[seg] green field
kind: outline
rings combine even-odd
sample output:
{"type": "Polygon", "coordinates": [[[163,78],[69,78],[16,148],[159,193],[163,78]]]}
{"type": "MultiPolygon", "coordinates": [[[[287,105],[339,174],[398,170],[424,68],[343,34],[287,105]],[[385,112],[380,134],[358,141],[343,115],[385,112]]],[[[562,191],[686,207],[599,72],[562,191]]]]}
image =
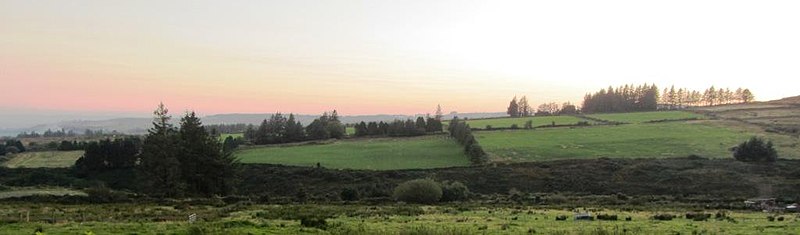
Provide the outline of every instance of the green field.
{"type": "Polygon", "coordinates": [[[494,128],[507,128],[515,124],[520,128],[524,127],[525,122],[532,119],[534,127],[538,126],[549,125],[553,123],[557,125],[573,125],[580,121],[587,121],[591,123],[593,122],[591,121],[572,116],[540,116],[536,117],[507,118],[478,119],[472,120],[467,120],[467,124],[469,124],[471,128],[484,128],[488,125],[490,125],[494,128]]]}
{"type": "Polygon", "coordinates": [[[235,138],[242,138],[244,137],[244,133],[235,133],[233,134],[220,134],[220,140],[224,141],[228,136],[235,138]]]}
{"type": "Polygon", "coordinates": [[[694,154],[706,157],[730,157],[730,148],[749,138],[752,134],[718,126],[707,125],[703,123],[675,122],[650,124],[635,124],[612,126],[596,126],[584,128],[557,128],[533,130],[501,131],[483,131],[474,133],[479,142],[486,150],[501,160],[526,161],[563,159],[610,157],[682,157],[694,154]]]}
{"type": "Polygon", "coordinates": [[[76,160],[83,155],[83,151],[45,151],[41,152],[25,152],[13,155],[14,156],[2,165],[11,168],[18,168],[22,167],[29,168],[44,167],[48,168],[67,167],[73,166],[76,160]]]}
{"type": "MultiPolygon", "coordinates": [[[[800,233],[800,225],[794,215],[776,215],[784,221],[770,221],[766,218],[772,214],[756,212],[726,212],[726,217],[718,219],[712,217],[706,221],[694,221],[683,216],[686,211],[625,211],[601,209],[592,209],[591,215],[604,214],[617,215],[618,221],[577,221],[573,218],[575,212],[558,209],[486,207],[424,206],[409,205],[403,206],[389,206],[273,205],[238,206],[233,209],[198,206],[184,209],[168,206],[120,204],[100,205],[2,205],[2,221],[16,221],[3,224],[0,234],[31,234],[40,227],[46,234],[300,234],[796,234],[800,233]],[[302,226],[298,218],[302,215],[325,218],[326,225],[318,227],[302,226]],[[659,221],[651,218],[657,214],[670,214],[678,217],[668,221],[659,221]],[[186,221],[186,215],[197,213],[198,222],[191,224],[186,221]],[[566,221],[555,221],[556,216],[568,216],[566,221]],[[165,221],[155,223],[153,217],[165,221]],[[53,219],[56,223],[46,223],[53,219]]],[[[714,215],[717,211],[709,210],[702,212],[714,215]]]]}
{"type": "Polygon", "coordinates": [[[624,113],[596,114],[586,116],[590,117],[595,118],[603,120],[627,123],[641,123],[649,121],[668,120],[695,119],[702,119],[705,117],[703,115],[682,111],[658,111],[654,112],[646,112],[624,113]]]}
{"type": "Polygon", "coordinates": [[[427,168],[432,168],[469,165],[467,158],[463,153],[463,149],[452,140],[442,135],[409,138],[376,138],[352,140],[342,140],[327,144],[307,145],[284,147],[260,147],[245,149],[236,152],[236,156],[244,163],[266,163],[305,166],[313,166],[317,163],[326,168],[345,169],[366,169],[377,170],[427,168]]]}

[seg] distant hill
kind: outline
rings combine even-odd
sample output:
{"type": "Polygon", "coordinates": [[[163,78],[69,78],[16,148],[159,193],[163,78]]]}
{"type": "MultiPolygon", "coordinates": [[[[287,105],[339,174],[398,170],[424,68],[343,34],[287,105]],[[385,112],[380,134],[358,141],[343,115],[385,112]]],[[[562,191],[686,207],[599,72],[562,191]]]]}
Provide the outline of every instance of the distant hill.
{"type": "Polygon", "coordinates": [[[770,101],[767,103],[782,104],[789,104],[796,105],[800,104],[800,96],[795,96],[791,97],[783,98],[782,99],[770,101]]]}
{"type": "MultiPolygon", "coordinates": [[[[26,132],[35,131],[41,133],[47,129],[58,130],[60,129],[71,130],[81,133],[86,129],[97,130],[111,131],[115,130],[119,132],[130,134],[144,134],[151,125],[152,119],[148,118],[114,118],[116,119],[98,120],[94,120],[90,121],[84,120],[64,121],[55,123],[37,125],[29,128],[11,129],[6,129],[0,133],[0,135],[13,136],[21,132],[26,132]]],[[[273,113],[262,113],[260,114],[219,114],[206,116],[202,118],[203,124],[228,124],[241,123],[258,125],[273,113]]],[[[397,119],[415,118],[422,115],[396,115],[381,114],[377,115],[366,115],[340,116],[340,120],[345,123],[354,123],[363,121],[367,122],[374,121],[391,121],[397,119]]],[[[507,114],[498,112],[496,113],[455,113],[444,115],[444,119],[451,119],[454,115],[462,118],[466,117],[472,119],[477,118],[500,117],[507,114]]],[[[320,115],[296,115],[296,119],[302,123],[307,125],[320,115]]],[[[172,121],[176,122],[179,120],[175,119],[172,121]]]]}

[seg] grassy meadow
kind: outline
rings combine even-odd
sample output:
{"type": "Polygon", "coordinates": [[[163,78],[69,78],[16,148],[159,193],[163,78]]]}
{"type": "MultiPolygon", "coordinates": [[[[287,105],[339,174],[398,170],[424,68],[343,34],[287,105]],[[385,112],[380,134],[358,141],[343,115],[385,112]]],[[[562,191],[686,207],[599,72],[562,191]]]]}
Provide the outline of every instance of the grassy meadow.
{"type": "Polygon", "coordinates": [[[40,152],[26,152],[15,154],[7,161],[3,165],[10,168],[19,168],[23,167],[26,168],[43,167],[47,168],[68,167],[74,165],[75,161],[83,155],[83,151],[44,151],[40,152]]]}
{"type": "Polygon", "coordinates": [[[484,128],[488,125],[490,125],[494,128],[508,128],[515,124],[520,128],[523,128],[525,123],[529,120],[532,120],[534,127],[539,126],[550,125],[554,123],[557,125],[573,125],[581,121],[586,121],[590,123],[594,123],[592,121],[572,116],[537,116],[535,117],[507,118],[478,119],[472,120],[467,120],[467,124],[469,124],[471,128],[484,128]]]}
{"type": "Polygon", "coordinates": [[[598,114],[586,115],[589,117],[609,121],[619,122],[626,123],[641,123],[650,121],[669,120],[696,119],[703,119],[704,115],[689,112],[681,111],[655,111],[653,112],[645,112],[623,113],[618,113],[598,114]]]}
{"type": "Polygon", "coordinates": [[[706,125],[702,123],[682,122],[670,122],[666,123],[617,125],[613,126],[597,126],[582,128],[555,128],[532,130],[500,131],[483,131],[474,133],[485,150],[498,160],[525,161],[564,159],[610,157],[681,157],[695,154],[706,157],[730,157],[730,148],[749,138],[751,134],[743,133],[739,131],[719,126],[706,125]]]}
{"type": "Polygon", "coordinates": [[[343,140],[325,144],[314,144],[295,146],[276,146],[245,148],[234,153],[243,163],[265,163],[304,166],[313,166],[319,162],[322,167],[340,169],[361,169],[380,170],[426,168],[432,168],[469,165],[462,148],[451,139],[442,135],[408,138],[378,138],[343,140]]]}
{"type": "MultiPolygon", "coordinates": [[[[606,214],[615,215],[620,219],[616,221],[577,221],[573,219],[574,211],[524,207],[509,208],[501,207],[404,206],[320,205],[293,206],[289,205],[255,205],[233,209],[204,206],[177,207],[146,205],[112,204],[79,206],[59,205],[33,205],[12,207],[4,206],[1,215],[5,221],[15,221],[30,218],[30,222],[22,221],[4,224],[1,234],[30,234],[39,227],[47,234],[116,234],[121,233],[134,234],[796,234],[800,232],[800,223],[795,215],[778,215],[756,212],[725,212],[727,216],[719,219],[713,217],[705,221],[696,221],[684,218],[685,211],[625,211],[589,208],[591,215],[606,214]],[[325,219],[325,225],[303,224],[299,221],[306,216],[325,219]],[[655,214],[672,214],[678,217],[668,221],[652,220],[655,214]],[[188,223],[185,214],[198,214],[198,223],[188,223]],[[781,217],[781,221],[768,221],[767,216],[781,217]],[[556,216],[567,216],[566,221],[555,221],[556,216]],[[53,219],[57,223],[45,223],[53,219]]],[[[717,211],[711,210],[703,212],[714,215],[717,211]]]]}

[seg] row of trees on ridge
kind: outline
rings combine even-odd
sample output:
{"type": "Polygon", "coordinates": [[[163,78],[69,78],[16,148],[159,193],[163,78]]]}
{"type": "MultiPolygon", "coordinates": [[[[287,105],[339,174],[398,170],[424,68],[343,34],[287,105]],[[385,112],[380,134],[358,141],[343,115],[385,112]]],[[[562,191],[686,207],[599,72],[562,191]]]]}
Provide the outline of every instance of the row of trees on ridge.
{"type": "Polygon", "coordinates": [[[354,125],[355,132],[355,136],[416,136],[423,135],[427,133],[432,133],[441,132],[443,127],[441,120],[430,117],[425,118],[421,117],[417,117],[416,121],[409,119],[404,121],[400,120],[396,120],[388,123],[382,121],[365,123],[363,121],[354,125]]]}

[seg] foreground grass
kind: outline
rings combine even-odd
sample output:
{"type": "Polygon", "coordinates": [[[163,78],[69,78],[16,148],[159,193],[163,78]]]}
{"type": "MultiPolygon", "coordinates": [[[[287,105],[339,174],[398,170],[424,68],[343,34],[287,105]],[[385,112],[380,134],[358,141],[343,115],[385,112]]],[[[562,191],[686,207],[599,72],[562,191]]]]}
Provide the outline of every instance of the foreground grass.
{"type": "Polygon", "coordinates": [[[41,167],[50,168],[69,167],[74,165],[75,161],[83,155],[84,151],[45,151],[41,152],[25,152],[13,155],[11,159],[4,163],[4,166],[11,168],[19,168],[23,167],[28,168],[36,168],[41,167]]]}
{"type": "Polygon", "coordinates": [[[703,115],[682,111],[656,111],[654,112],[645,112],[623,113],[595,114],[586,116],[603,120],[627,123],[641,123],[650,121],[669,120],[696,119],[702,119],[705,117],[703,115]]]}
{"type": "MultiPolygon", "coordinates": [[[[0,234],[30,234],[40,227],[46,234],[82,234],[90,231],[96,234],[317,234],[796,234],[800,232],[800,224],[794,214],[777,215],[754,212],[726,212],[728,218],[697,221],[683,218],[684,211],[621,211],[588,208],[592,215],[603,214],[618,215],[619,221],[574,221],[574,211],[530,208],[480,207],[470,208],[443,206],[344,206],[322,205],[291,206],[265,205],[231,208],[190,207],[183,209],[159,206],[113,205],[74,206],[54,205],[3,205],[3,222],[0,234]],[[158,222],[144,219],[148,214],[157,221],[160,213],[189,215],[198,211],[198,222],[190,224],[182,217],[158,222]],[[309,216],[324,218],[326,222],[324,226],[312,227],[303,226],[297,218],[309,216]],[[679,217],[669,221],[659,221],[651,219],[655,214],[671,214],[679,217]],[[55,219],[55,223],[45,223],[40,220],[39,214],[48,214],[50,220],[55,219]],[[18,214],[26,214],[35,218],[28,222],[19,218],[18,214]],[[768,221],[767,216],[783,217],[783,221],[768,221]],[[555,221],[558,215],[568,216],[567,221],[555,221]],[[91,214],[82,218],[81,214],[91,214]],[[632,221],[624,221],[629,216],[632,221]]],[[[718,211],[703,211],[712,214],[718,211]]]]}
{"type": "Polygon", "coordinates": [[[456,166],[465,166],[470,164],[463,152],[463,149],[452,140],[442,135],[410,138],[375,138],[344,140],[326,144],[283,147],[259,147],[240,150],[235,153],[242,163],[266,163],[305,166],[313,166],[318,163],[327,168],[346,169],[362,169],[379,170],[402,169],[434,168],[456,166]]]}
{"type": "Polygon", "coordinates": [[[702,122],[669,122],[650,124],[634,124],[614,126],[598,126],[583,128],[555,128],[534,130],[502,131],[483,131],[474,133],[483,147],[497,158],[505,160],[520,161],[608,157],[679,157],[694,154],[706,157],[718,158],[731,156],[730,148],[749,138],[753,134],[735,130],[721,126],[709,125],[702,122]]]}
{"type": "Polygon", "coordinates": [[[63,196],[86,196],[87,194],[83,192],[72,189],[64,188],[52,187],[54,188],[11,188],[7,190],[0,191],[0,199],[13,198],[24,197],[29,196],[40,195],[63,196]]]}

